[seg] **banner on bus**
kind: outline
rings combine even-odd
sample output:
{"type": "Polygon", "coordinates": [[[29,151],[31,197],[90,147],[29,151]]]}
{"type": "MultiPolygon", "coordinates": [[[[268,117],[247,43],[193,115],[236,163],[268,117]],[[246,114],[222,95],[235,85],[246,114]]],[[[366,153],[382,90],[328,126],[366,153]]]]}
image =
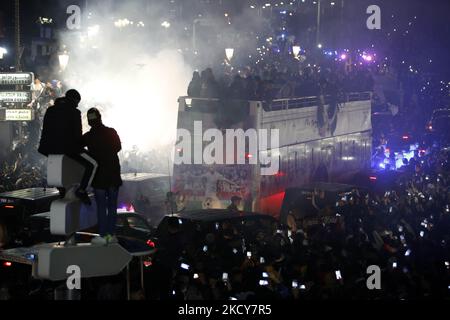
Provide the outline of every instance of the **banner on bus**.
{"type": "Polygon", "coordinates": [[[251,207],[253,199],[251,186],[252,170],[251,166],[231,165],[213,165],[209,166],[197,165],[181,165],[175,167],[174,191],[186,201],[186,209],[192,210],[201,209],[222,209],[230,205],[232,196],[238,196],[243,200],[242,207],[251,207]]]}

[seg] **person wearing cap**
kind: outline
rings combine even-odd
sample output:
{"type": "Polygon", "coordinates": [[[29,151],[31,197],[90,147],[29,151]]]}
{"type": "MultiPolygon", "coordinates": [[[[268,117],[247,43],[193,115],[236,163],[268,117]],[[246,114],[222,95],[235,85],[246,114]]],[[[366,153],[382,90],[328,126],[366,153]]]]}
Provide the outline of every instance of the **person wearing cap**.
{"type": "Polygon", "coordinates": [[[115,130],[107,127],[103,124],[101,114],[99,110],[95,108],[91,108],[87,114],[88,122],[92,129],[83,136],[83,146],[87,147],[89,152],[98,163],[98,169],[92,184],[94,191],[97,206],[98,224],[100,237],[93,240],[99,244],[117,243],[117,239],[115,233],[117,214],[117,207],[119,189],[122,184],[121,173],[121,169],[118,154],[122,150],[120,138],[115,130]]]}
{"type": "Polygon", "coordinates": [[[237,196],[233,196],[231,199],[231,203],[229,207],[228,205],[227,211],[228,210],[232,212],[240,212],[239,207],[241,203],[242,200],[243,199],[237,196]]]}
{"type": "MultiPolygon", "coordinates": [[[[44,117],[40,143],[38,151],[45,156],[54,155],[65,155],[82,165],[85,169],[79,188],[75,192],[76,196],[84,203],[90,205],[91,201],[86,190],[91,183],[96,170],[96,161],[82,148],[82,127],[81,112],[77,109],[82,97],[77,90],[72,89],[66,92],[65,97],[56,99],[53,107],[48,109],[44,117]]],[[[64,196],[66,190],[61,190],[64,196]]]]}

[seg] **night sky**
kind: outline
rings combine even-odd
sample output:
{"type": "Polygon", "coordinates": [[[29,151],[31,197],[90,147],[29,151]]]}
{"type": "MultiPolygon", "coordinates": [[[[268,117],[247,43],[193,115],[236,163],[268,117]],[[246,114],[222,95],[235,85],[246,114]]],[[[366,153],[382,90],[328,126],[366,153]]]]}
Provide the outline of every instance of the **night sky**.
{"type": "MultiPolygon", "coordinates": [[[[369,48],[373,43],[377,51],[390,56],[399,61],[405,60],[425,73],[437,73],[448,76],[450,72],[448,55],[450,48],[450,25],[449,21],[450,9],[450,1],[446,0],[345,0],[345,5],[343,13],[338,7],[341,0],[336,0],[336,5],[332,8],[328,0],[323,0],[324,5],[322,31],[323,42],[328,44],[335,49],[344,48],[369,48]],[[365,27],[368,15],[364,13],[367,7],[374,4],[379,5],[382,11],[382,30],[370,31],[365,27]]],[[[39,16],[47,16],[53,18],[57,26],[64,27],[66,17],[65,10],[68,4],[76,4],[85,5],[87,1],[92,6],[106,1],[85,0],[77,1],[36,0],[30,1],[21,0],[22,15],[22,30],[23,42],[27,45],[36,32],[36,21],[39,16]]],[[[13,0],[2,0],[0,4],[0,44],[12,52],[14,40],[13,0]]],[[[311,2],[310,6],[305,5],[300,13],[288,21],[289,32],[300,36],[305,29],[314,27],[316,16],[311,2]]],[[[199,0],[182,1],[185,6],[189,8],[183,16],[187,23],[192,23],[194,12],[202,12],[211,7],[199,0]]],[[[223,1],[225,10],[238,14],[243,8],[259,2],[266,3],[271,1],[246,1],[229,0],[223,1]]],[[[127,3],[135,2],[138,9],[139,3],[146,2],[167,3],[169,6],[169,1],[136,0],[127,3]]],[[[307,4],[313,0],[306,0],[307,4]]],[[[116,1],[119,5],[123,1],[116,1]]],[[[14,55],[10,53],[9,58],[14,55]]]]}

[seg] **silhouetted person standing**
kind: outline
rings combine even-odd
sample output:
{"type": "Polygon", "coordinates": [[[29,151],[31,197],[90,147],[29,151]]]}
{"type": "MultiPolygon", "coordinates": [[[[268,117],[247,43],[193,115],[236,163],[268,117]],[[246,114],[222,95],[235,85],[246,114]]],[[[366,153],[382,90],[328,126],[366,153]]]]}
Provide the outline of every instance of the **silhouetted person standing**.
{"type": "Polygon", "coordinates": [[[87,146],[88,150],[98,164],[98,169],[92,184],[97,205],[97,209],[100,238],[96,238],[95,241],[100,244],[115,243],[117,240],[115,233],[117,214],[117,205],[119,188],[122,184],[121,175],[121,169],[118,154],[121,149],[121,141],[116,131],[103,125],[101,114],[97,108],[91,108],[87,114],[88,122],[92,129],[83,136],[83,146],[87,146]]]}
{"type": "Polygon", "coordinates": [[[193,77],[189,85],[188,90],[188,96],[197,98],[200,97],[202,87],[202,83],[200,75],[197,71],[193,73],[193,77]]]}
{"type": "Polygon", "coordinates": [[[80,185],[75,194],[82,201],[87,204],[91,203],[86,190],[92,180],[95,173],[96,163],[86,152],[82,146],[82,129],[81,112],[77,109],[81,100],[81,96],[78,91],[72,89],[66,92],[65,97],[59,98],[55,101],[55,105],[48,109],[44,117],[43,126],[40,143],[38,151],[45,156],[54,155],[65,155],[79,163],[85,168],[84,174],[80,185]]]}

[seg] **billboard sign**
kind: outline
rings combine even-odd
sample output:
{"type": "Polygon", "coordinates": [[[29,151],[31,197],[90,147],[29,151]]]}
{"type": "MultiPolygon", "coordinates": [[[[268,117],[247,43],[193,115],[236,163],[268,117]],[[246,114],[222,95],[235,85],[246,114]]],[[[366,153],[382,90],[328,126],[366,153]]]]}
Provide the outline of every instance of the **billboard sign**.
{"type": "Polygon", "coordinates": [[[34,80],[34,74],[32,73],[0,73],[0,86],[22,85],[29,86],[33,84],[34,80]]]}
{"type": "Polygon", "coordinates": [[[32,100],[32,93],[29,91],[0,91],[0,103],[30,103],[32,100]]]}
{"type": "Polygon", "coordinates": [[[5,112],[5,121],[30,121],[34,120],[32,115],[33,113],[31,109],[7,109],[5,112]]]}
{"type": "Polygon", "coordinates": [[[0,108],[0,121],[33,121],[34,119],[34,113],[32,109],[12,109],[0,108]]]}

